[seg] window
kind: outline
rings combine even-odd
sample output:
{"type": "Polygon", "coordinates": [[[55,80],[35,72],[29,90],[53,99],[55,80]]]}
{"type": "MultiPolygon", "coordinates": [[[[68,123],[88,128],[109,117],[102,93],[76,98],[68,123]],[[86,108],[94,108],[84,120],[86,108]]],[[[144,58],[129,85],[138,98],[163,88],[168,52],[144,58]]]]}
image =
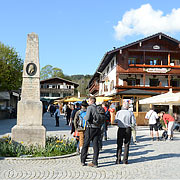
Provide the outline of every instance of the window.
{"type": "Polygon", "coordinates": [[[150,86],[159,86],[159,80],[157,79],[150,79],[150,86]]]}
{"type": "Polygon", "coordinates": [[[43,97],[49,97],[49,93],[41,93],[40,96],[43,97]]]}
{"type": "Polygon", "coordinates": [[[136,79],[127,79],[127,85],[130,86],[135,86],[136,84],[136,79]]]}
{"type": "Polygon", "coordinates": [[[127,82],[128,87],[129,86],[133,86],[140,85],[140,79],[130,78],[126,80],[127,82]]]}
{"type": "Polygon", "coordinates": [[[156,59],[151,59],[149,62],[150,65],[158,65],[158,60],[156,59]]]}
{"type": "Polygon", "coordinates": [[[107,68],[107,75],[109,72],[109,65],[107,68]]]}
{"type": "Polygon", "coordinates": [[[114,59],[111,63],[111,69],[113,69],[114,65],[114,59]]]}
{"type": "Polygon", "coordinates": [[[60,97],[60,94],[58,93],[52,93],[52,97],[60,97]]]}
{"type": "Polygon", "coordinates": [[[180,60],[177,60],[173,59],[172,62],[172,64],[173,62],[175,66],[180,65],[180,60]]]}
{"type": "Polygon", "coordinates": [[[114,80],[112,80],[110,84],[110,90],[111,92],[114,88],[114,80]]]}
{"type": "Polygon", "coordinates": [[[56,88],[56,86],[54,85],[52,85],[52,88],[56,88]]]}
{"type": "Polygon", "coordinates": [[[134,58],[129,58],[128,60],[128,64],[136,64],[136,59],[134,58]]]}
{"type": "Polygon", "coordinates": [[[43,88],[43,85],[41,85],[41,88],[43,88]]]}
{"type": "Polygon", "coordinates": [[[108,85],[104,84],[104,92],[107,92],[108,90],[108,85]]]}
{"type": "Polygon", "coordinates": [[[180,87],[180,80],[178,79],[171,79],[170,84],[172,87],[180,87]]]}

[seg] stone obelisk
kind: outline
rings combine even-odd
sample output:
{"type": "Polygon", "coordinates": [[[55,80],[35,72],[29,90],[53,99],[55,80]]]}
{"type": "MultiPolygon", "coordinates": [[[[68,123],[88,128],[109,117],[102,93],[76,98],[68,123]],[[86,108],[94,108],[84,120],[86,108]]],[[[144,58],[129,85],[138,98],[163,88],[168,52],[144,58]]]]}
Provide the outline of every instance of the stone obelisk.
{"type": "Polygon", "coordinates": [[[24,145],[36,145],[45,146],[46,130],[45,128],[42,124],[42,103],[40,100],[40,76],[39,53],[39,42],[38,35],[34,33],[29,33],[27,39],[26,56],[25,58],[23,70],[23,77],[22,88],[21,99],[18,103],[17,121],[17,125],[15,125],[12,129],[12,140],[16,141],[17,142],[23,142],[24,145]]]}

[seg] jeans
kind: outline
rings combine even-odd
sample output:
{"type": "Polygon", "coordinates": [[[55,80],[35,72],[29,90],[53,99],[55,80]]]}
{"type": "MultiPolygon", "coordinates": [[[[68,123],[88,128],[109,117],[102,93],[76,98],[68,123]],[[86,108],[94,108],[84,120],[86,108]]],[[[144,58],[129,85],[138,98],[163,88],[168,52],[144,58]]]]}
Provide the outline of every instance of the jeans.
{"type": "Polygon", "coordinates": [[[100,128],[90,128],[88,127],[85,131],[84,138],[84,142],[81,152],[81,162],[84,163],[85,163],[87,155],[88,148],[90,144],[91,140],[93,143],[93,148],[94,152],[93,157],[93,164],[98,165],[99,148],[99,140],[101,131],[100,128]]]}
{"type": "Polygon", "coordinates": [[[56,126],[59,126],[59,116],[56,116],[56,126]]]}
{"type": "Polygon", "coordinates": [[[128,162],[129,148],[131,137],[131,129],[130,127],[126,128],[121,128],[119,127],[117,134],[117,155],[116,153],[117,158],[117,162],[121,162],[121,157],[122,151],[123,141],[124,143],[124,155],[123,162],[126,163],[128,162]]]}

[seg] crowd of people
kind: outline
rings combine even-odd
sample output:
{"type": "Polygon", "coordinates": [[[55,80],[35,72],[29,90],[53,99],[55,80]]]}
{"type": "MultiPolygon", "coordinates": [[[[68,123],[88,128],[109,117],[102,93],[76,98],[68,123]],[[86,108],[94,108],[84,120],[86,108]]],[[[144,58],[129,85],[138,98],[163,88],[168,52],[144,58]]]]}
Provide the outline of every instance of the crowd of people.
{"type": "MultiPolygon", "coordinates": [[[[116,164],[128,164],[129,148],[132,139],[133,143],[137,143],[136,136],[136,119],[132,110],[129,106],[129,101],[124,101],[121,108],[117,111],[115,116],[115,105],[104,102],[100,105],[96,105],[96,97],[89,97],[88,102],[83,100],[81,104],[78,103],[74,104],[65,104],[62,108],[66,118],[66,125],[71,126],[71,133],[75,138],[77,142],[77,150],[80,154],[81,164],[83,166],[87,165],[91,167],[98,167],[98,163],[99,151],[101,151],[103,147],[103,140],[106,141],[108,140],[108,127],[111,123],[118,126],[117,137],[116,164]],[[93,146],[93,159],[91,163],[86,164],[87,154],[88,156],[88,151],[91,141],[93,146]],[[121,159],[123,144],[124,146],[124,150],[123,159],[121,159]]],[[[173,140],[173,131],[175,126],[175,120],[177,120],[177,115],[172,116],[162,111],[158,115],[152,107],[146,114],[145,119],[149,120],[150,135],[153,141],[156,140],[158,141],[161,140],[159,134],[158,130],[163,127],[162,122],[164,123],[164,130],[166,133],[169,141],[173,140]],[[153,130],[155,130],[156,139],[155,140],[153,130]]],[[[51,115],[55,117],[56,121],[56,126],[59,126],[59,121],[60,113],[59,106],[51,104],[48,109],[51,115]]],[[[177,122],[176,127],[180,128],[177,122]]]]}

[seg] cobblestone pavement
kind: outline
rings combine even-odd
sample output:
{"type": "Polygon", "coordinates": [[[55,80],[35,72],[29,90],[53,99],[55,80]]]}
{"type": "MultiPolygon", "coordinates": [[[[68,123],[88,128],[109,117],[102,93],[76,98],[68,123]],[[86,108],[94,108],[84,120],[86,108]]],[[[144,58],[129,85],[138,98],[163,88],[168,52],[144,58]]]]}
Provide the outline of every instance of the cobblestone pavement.
{"type": "MultiPolygon", "coordinates": [[[[109,139],[104,144],[103,150],[100,152],[99,161],[99,168],[91,168],[86,166],[82,167],[80,163],[79,155],[66,158],[53,159],[47,160],[27,160],[21,159],[17,160],[9,159],[4,159],[0,160],[0,179],[8,180],[29,179],[37,180],[42,179],[83,179],[131,179],[180,179],[180,133],[175,132],[174,139],[173,141],[151,141],[149,137],[149,131],[148,127],[137,127],[137,140],[140,141],[136,144],[131,144],[130,148],[129,161],[129,165],[120,164],[115,166],[116,140],[117,127],[113,126],[109,128],[108,135],[109,139]]],[[[47,114],[44,118],[44,125],[46,126],[48,135],[54,135],[65,134],[69,137],[71,137],[69,127],[65,124],[65,120],[61,116],[60,126],[62,127],[58,128],[54,127],[56,121],[47,114]]],[[[15,124],[15,120],[0,120],[0,136],[11,132],[10,131],[11,127],[15,124]]],[[[92,149],[90,149],[90,154],[88,157],[88,161],[92,161],[92,149]]],[[[162,131],[159,133],[162,134],[162,131]]]]}

